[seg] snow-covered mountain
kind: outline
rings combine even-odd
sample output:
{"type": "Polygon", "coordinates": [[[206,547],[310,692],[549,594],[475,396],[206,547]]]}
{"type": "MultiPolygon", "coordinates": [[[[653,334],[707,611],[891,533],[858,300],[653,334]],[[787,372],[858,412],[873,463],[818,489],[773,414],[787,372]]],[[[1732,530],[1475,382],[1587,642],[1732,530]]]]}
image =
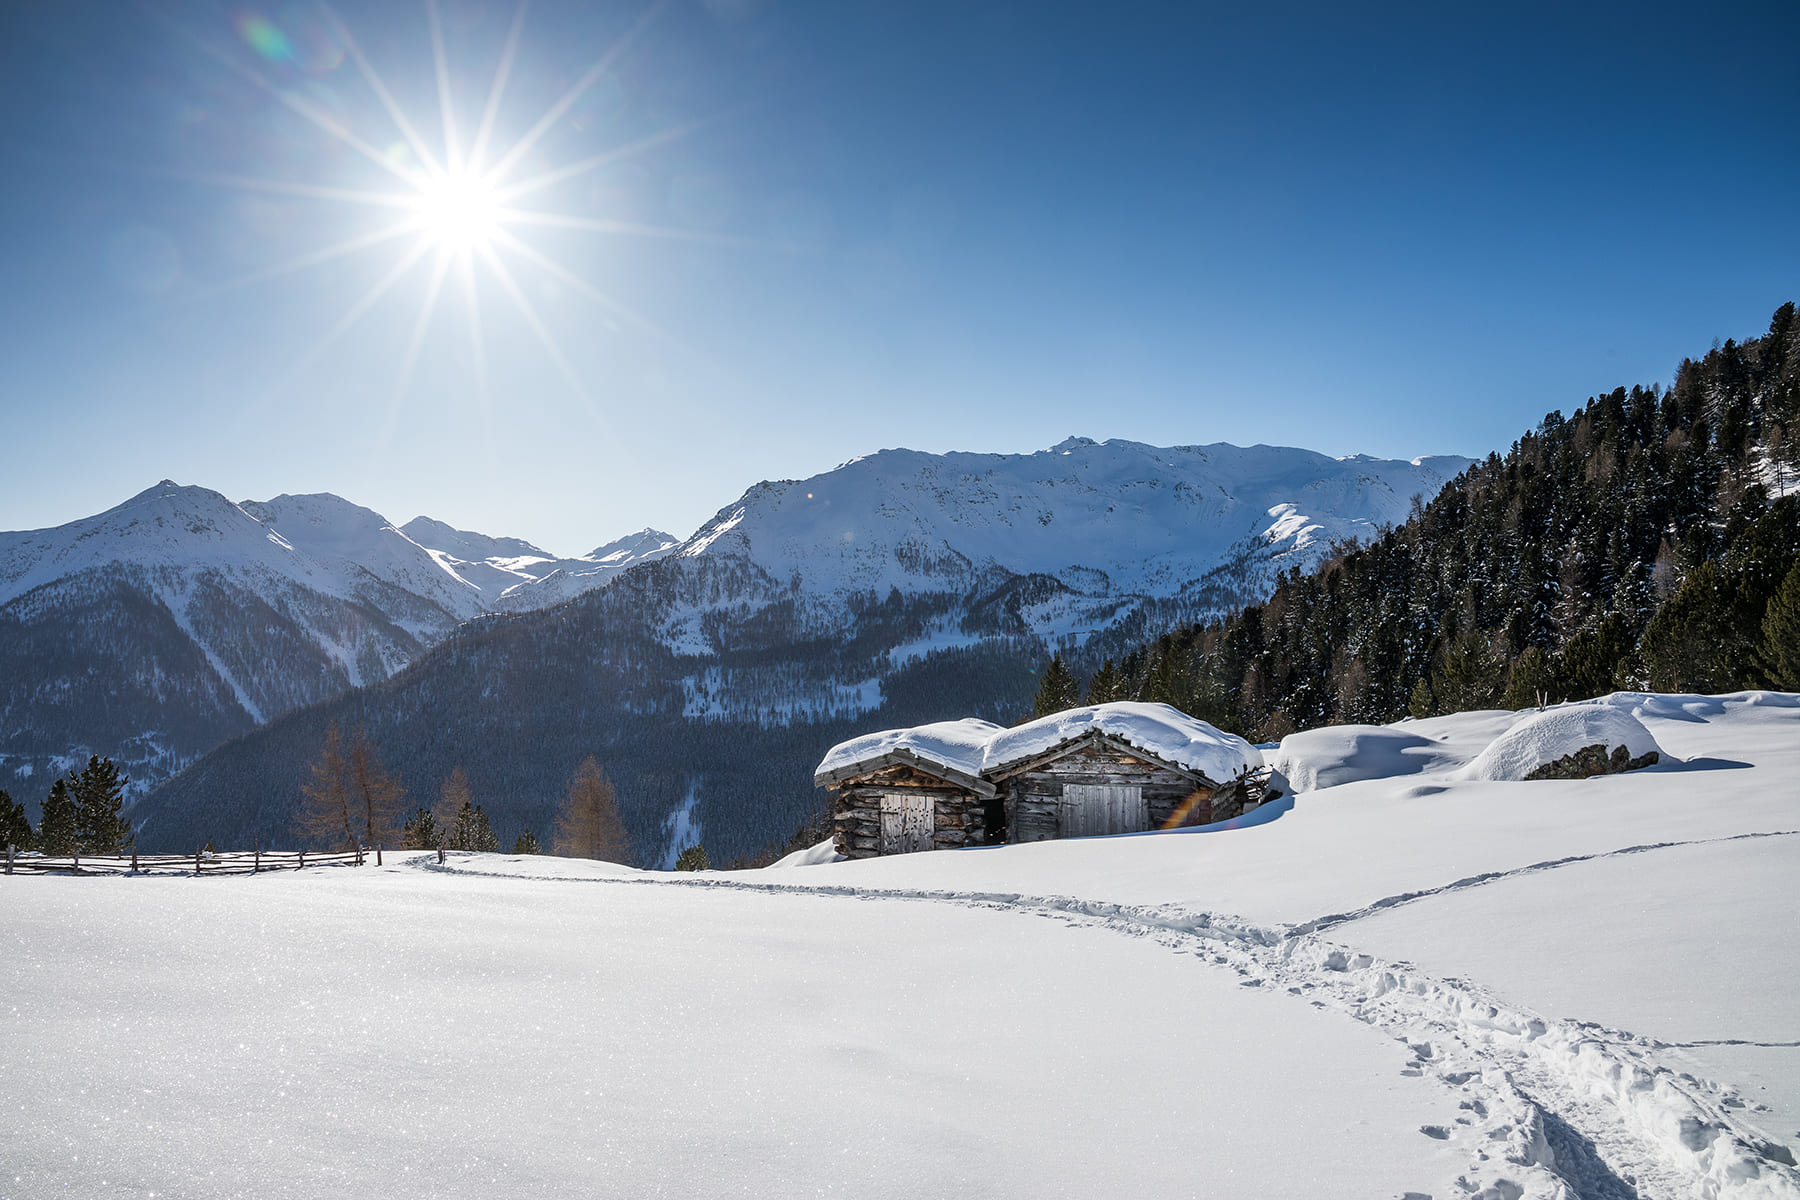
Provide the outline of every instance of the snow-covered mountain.
{"type": "Polygon", "coordinates": [[[738,554],[782,580],[798,575],[806,592],[965,587],[996,568],[1017,575],[1043,574],[1093,594],[1174,596],[1247,544],[1260,547],[1283,566],[1312,562],[1333,539],[1370,534],[1378,524],[1403,521],[1413,495],[1431,496],[1472,461],[1452,455],[1397,461],[1356,456],[1338,460],[1299,448],[1221,444],[1165,448],[1120,440],[1099,442],[1077,437],[1033,454],[929,454],[901,449],[881,451],[806,480],[759,484],[673,551],[682,556],[738,554]]]}
{"type": "MultiPolygon", "coordinates": [[[[291,717],[219,751],[148,798],[138,814],[146,844],[183,846],[197,837],[239,841],[286,827],[238,799],[253,789],[294,794],[330,720],[364,725],[405,779],[431,782],[462,765],[504,840],[528,825],[541,833],[570,773],[587,755],[603,751],[634,840],[654,861],[682,831],[702,827],[723,856],[747,853],[798,826],[811,808],[811,765],[852,727],[912,725],[949,709],[1009,722],[1030,702],[1036,669],[1054,648],[1111,654],[1186,621],[1262,599],[1278,570],[1315,564],[1333,541],[1404,519],[1414,494],[1434,495],[1469,459],[1341,460],[1294,448],[1211,446],[1174,448],[1074,439],[1035,454],[944,454],[883,450],[807,480],[757,484],[677,546],[650,532],[621,550],[639,561],[552,613],[494,617],[449,640],[391,683],[291,717]]],[[[502,592],[502,602],[566,587],[583,573],[561,570],[502,592]]],[[[497,562],[519,547],[455,542],[438,554],[497,562]]]]}
{"type": "MultiPolygon", "coordinates": [[[[940,648],[971,645],[991,636],[1019,636],[1070,649],[1087,642],[1106,647],[1261,600],[1283,569],[1311,569],[1337,540],[1369,536],[1380,526],[1405,520],[1413,496],[1431,497],[1473,460],[1449,455],[1401,461],[1356,456],[1338,459],[1300,448],[1219,444],[1165,448],[1121,440],[1099,442],[1077,437],[1033,454],[928,453],[884,449],[807,480],[759,483],[672,551],[674,558],[702,568],[709,581],[670,606],[662,640],[675,652],[705,654],[741,649],[731,630],[755,613],[776,610],[793,643],[841,634],[870,601],[930,596],[991,597],[985,612],[948,602],[915,613],[911,635],[891,647],[879,670],[940,648]]],[[[728,679],[716,672],[695,679],[690,715],[722,716],[746,710],[728,679]]],[[[878,679],[845,680],[792,701],[819,711],[872,702],[878,679]]],[[[760,638],[769,622],[752,622],[760,638]]]]}
{"type": "Polygon", "coordinates": [[[464,621],[499,606],[507,589],[572,569],[617,573],[648,539],[674,540],[646,531],[596,557],[559,561],[518,539],[485,538],[419,518],[423,544],[379,514],[328,493],[234,503],[215,491],[164,481],[105,512],[51,529],[0,534],[0,786],[37,799],[33,775],[54,774],[90,751],[122,762],[138,788],[154,784],[209,747],[284,712],[387,678],[464,621]]]}

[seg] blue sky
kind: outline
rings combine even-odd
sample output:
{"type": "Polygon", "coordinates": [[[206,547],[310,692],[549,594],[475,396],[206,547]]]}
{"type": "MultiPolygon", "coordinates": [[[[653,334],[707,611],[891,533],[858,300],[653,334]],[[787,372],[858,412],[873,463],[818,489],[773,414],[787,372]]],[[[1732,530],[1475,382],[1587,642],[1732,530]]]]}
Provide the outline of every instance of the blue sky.
{"type": "MultiPolygon", "coordinates": [[[[803,476],[882,447],[1032,451],[1074,434],[1158,442],[1265,442],[1397,457],[1503,449],[1544,414],[1620,384],[1668,381],[1680,356],[1762,331],[1777,304],[1799,297],[1800,11],[1793,6],[1385,6],[666,0],[658,7],[537,0],[525,15],[488,144],[490,166],[574,93],[515,160],[511,181],[616,155],[513,201],[504,228],[538,257],[492,242],[504,279],[473,249],[474,337],[455,246],[488,240],[486,220],[451,244],[435,224],[330,258],[323,252],[420,216],[411,203],[349,203],[343,193],[413,198],[428,166],[358,68],[347,34],[440,167],[449,161],[424,0],[320,7],[75,1],[5,6],[0,33],[0,528],[43,527],[102,509],[166,476],[248,498],[332,490],[402,521],[419,514],[572,552],[649,523],[683,535],[758,479],[803,476]],[[418,260],[371,303],[362,303],[414,251],[418,260]],[[441,246],[446,282],[427,305],[441,246]]],[[[517,8],[441,0],[439,27],[461,153],[472,146],[517,8]]]]}

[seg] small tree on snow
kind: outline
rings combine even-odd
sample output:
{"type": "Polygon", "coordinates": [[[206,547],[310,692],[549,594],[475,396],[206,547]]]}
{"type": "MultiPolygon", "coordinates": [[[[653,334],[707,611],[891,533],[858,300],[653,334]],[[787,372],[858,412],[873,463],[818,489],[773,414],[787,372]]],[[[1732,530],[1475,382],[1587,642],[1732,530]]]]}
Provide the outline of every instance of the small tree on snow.
{"type": "Polygon", "coordinates": [[[511,853],[515,855],[537,855],[542,853],[540,846],[532,830],[526,829],[518,835],[513,846],[511,853]]]}
{"type": "Polygon", "coordinates": [[[420,807],[404,825],[402,833],[404,848],[411,850],[428,850],[437,848],[442,837],[432,810],[420,807]]]}
{"type": "Polygon", "coordinates": [[[712,869],[705,848],[701,844],[697,843],[680,851],[675,864],[675,871],[704,871],[712,869]]]}
{"type": "Polygon", "coordinates": [[[77,837],[82,854],[107,855],[119,853],[132,838],[130,822],[121,816],[126,780],[112,760],[92,756],[79,775],[71,770],[68,780],[68,789],[76,810],[77,837]]]}
{"type": "Polygon", "coordinates": [[[31,850],[34,845],[34,835],[22,804],[14,801],[5,789],[0,789],[0,846],[11,846],[21,850],[31,850]]]}
{"type": "Polygon", "coordinates": [[[43,803],[40,825],[36,839],[41,852],[50,856],[69,856],[78,852],[79,846],[76,807],[65,780],[57,779],[52,784],[49,794],[43,803]]]}
{"type": "Polygon", "coordinates": [[[465,801],[459,810],[447,849],[480,852],[497,852],[499,848],[498,841],[481,806],[471,805],[465,801]]]}

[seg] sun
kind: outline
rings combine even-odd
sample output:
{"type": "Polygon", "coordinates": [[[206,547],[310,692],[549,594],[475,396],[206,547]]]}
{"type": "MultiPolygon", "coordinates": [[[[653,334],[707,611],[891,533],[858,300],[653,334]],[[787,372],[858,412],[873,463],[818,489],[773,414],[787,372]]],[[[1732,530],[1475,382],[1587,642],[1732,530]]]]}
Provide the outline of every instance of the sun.
{"type": "Polygon", "coordinates": [[[499,189],[490,180],[475,172],[464,169],[439,172],[420,182],[411,206],[417,229],[438,249],[457,252],[483,252],[493,245],[502,227],[502,203],[499,189]]]}
{"type": "MultiPolygon", "coordinates": [[[[310,91],[289,87],[232,51],[202,43],[212,57],[330,138],[393,178],[388,187],[351,187],[262,176],[195,176],[244,190],[293,195],[387,211],[395,220],[247,276],[244,282],[282,276],[399,242],[403,247],[393,262],[308,349],[290,376],[316,361],[404,280],[422,269],[428,276],[394,385],[395,406],[406,395],[446,289],[461,286],[476,394],[487,392],[482,291],[496,284],[578,395],[588,391],[514,272],[520,265],[550,277],[562,288],[598,305],[613,319],[666,341],[662,330],[531,243],[532,229],[577,230],[612,236],[727,242],[716,234],[592,217],[533,204],[527,197],[683,138],[705,122],[677,124],[576,160],[528,170],[534,150],[590,88],[607,77],[667,2],[655,0],[630,29],[603,52],[523,133],[503,146],[494,143],[502,103],[519,53],[528,0],[519,0],[472,137],[459,118],[437,0],[425,0],[443,140],[427,139],[405,112],[342,20],[323,3],[318,10],[337,58],[353,65],[402,139],[382,150],[386,135],[360,132],[310,91]]],[[[293,63],[291,39],[263,20],[239,30],[257,56],[278,66],[293,63]]]]}

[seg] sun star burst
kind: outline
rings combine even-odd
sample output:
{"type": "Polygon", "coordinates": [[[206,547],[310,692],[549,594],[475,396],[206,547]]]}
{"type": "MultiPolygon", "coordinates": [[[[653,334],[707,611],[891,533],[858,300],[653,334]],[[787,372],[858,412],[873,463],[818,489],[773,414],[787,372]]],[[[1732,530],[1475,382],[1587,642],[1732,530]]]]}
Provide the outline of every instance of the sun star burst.
{"type": "MultiPolygon", "coordinates": [[[[655,2],[516,141],[499,148],[490,142],[519,50],[526,9],[523,0],[516,10],[472,140],[465,141],[458,125],[437,0],[425,0],[442,130],[442,143],[433,146],[407,115],[339,16],[328,7],[321,8],[334,36],[403,139],[407,154],[400,160],[376,148],[382,139],[361,135],[302,91],[277,86],[263,72],[212,46],[205,47],[212,56],[302,118],[392,176],[398,186],[385,190],[363,190],[288,180],[214,176],[211,181],[241,188],[398,211],[398,220],[253,275],[243,282],[283,275],[399,241],[403,244],[393,265],[355,301],[292,370],[295,375],[353,327],[397,285],[423,265],[428,278],[399,367],[394,402],[405,395],[452,273],[461,288],[477,391],[485,393],[486,356],[477,277],[496,284],[578,394],[587,391],[506,260],[528,264],[642,330],[668,341],[652,324],[520,237],[526,228],[561,228],[617,236],[714,240],[707,235],[514,205],[523,197],[680,138],[697,125],[668,128],[614,149],[521,177],[529,153],[588,89],[612,70],[663,5],[655,2]]],[[[266,37],[249,43],[263,58],[279,58],[266,37]]]]}

